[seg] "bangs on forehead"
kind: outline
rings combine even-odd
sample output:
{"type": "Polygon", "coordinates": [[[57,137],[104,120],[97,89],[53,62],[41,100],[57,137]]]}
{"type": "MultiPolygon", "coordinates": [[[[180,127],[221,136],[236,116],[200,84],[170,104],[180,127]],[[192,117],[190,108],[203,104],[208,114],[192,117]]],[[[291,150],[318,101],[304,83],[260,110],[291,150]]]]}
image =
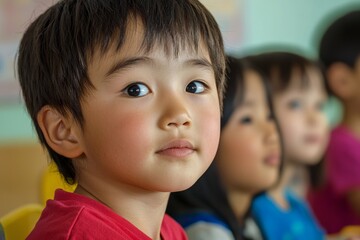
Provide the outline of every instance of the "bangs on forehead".
{"type": "Polygon", "coordinates": [[[310,83],[309,76],[309,71],[313,68],[309,65],[306,65],[297,64],[287,67],[280,67],[274,68],[271,74],[274,82],[274,90],[277,92],[281,92],[286,90],[291,87],[294,87],[300,89],[306,89],[310,86],[309,81],[310,83]]]}
{"type": "MultiPolygon", "coordinates": [[[[187,5],[177,8],[181,11],[174,11],[171,13],[160,16],[161,19],[157,18],[142,18],[145,33],[142,47],[145,52],[151,51],[156,46],[161,46],[166,54],[177,57],[180,51],[198,52],[200,44],[204,44],[207,49],[209,48],[209,44],[202,40],[211,39],[210,36],[206,36],[207,28],[208,27],[201,23],[205,22],[198,15],[194,13],[193,9],[186,9],[187,5]]],[[[180,5],[183,1],[178,1],[180,5]]]]}
{"type": "Polygon", "coordinates": [[[310,87],[310,75],[309,71],[311,71],[313,70],[311,66],[307,65],[300,65],[298,66],[294,66],[292,72],[291,80],[290,80],[291,82],[298,81],[296,82],[295,82],[295,86],[302,90],[307,89],[310,87]]]}
{"type": "MultiPolygon", "coordinates": [[[[115,31],[101,32],[90,48],[88,59],[92,59],[97,48],[103,56],[114,44],[117,51],[121,51],[125,41],[135,35],[133,33],[141,31],[143,39],[139,51],[145,54],[150,52],[155,48],[162,47],[166,55],[171,56],[178,57],[179,53],[183,51],[198,53],[199,49],[203,48],[210,53],[210,46],[214,46],[215,41],[207,24],[204,20],[205,16],[196,13],[193,5],[186,4],[182,1],[178,1],[174,7],[174,3],[170,4],[167,14],[160,12],[156,3],[150,4],[148,10],[153,14],[145,14],[140,11],[129,11],[123,21],[118,21],[115,31]]],[[[166,8],[166,6],[161,6],[161,8],[166,8]]]]}
{"type": "Polygon", "coordinates": [[[209,48],[204,40],[203,42],[203,37],[196,30],[193,35],[186,34],[185,29],[178,29],[182,31],[177,31],[170,28],[170,31],[164,31],[154,32],[148,29],[145,29],[145,35],[142,44],[141,48],[141,52],[148,53],[152,51],[156,48],[157,49],[162,49],[167,56],[172,56],[176,58],[178,57],[180,52],[199,53],[199,49],[204,49],[207,53],[209,48]]]}

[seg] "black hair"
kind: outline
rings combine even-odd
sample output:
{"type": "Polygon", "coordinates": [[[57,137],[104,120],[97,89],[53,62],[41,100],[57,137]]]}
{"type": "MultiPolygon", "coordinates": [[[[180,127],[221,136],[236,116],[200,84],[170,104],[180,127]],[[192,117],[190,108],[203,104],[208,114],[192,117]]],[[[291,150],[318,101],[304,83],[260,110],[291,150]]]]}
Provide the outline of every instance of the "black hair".
{"type": "MultiPolygon", "coordinates": [[[[230,229],[235,239],[244,239],[243,232],[244,225],[239,222],[232,209],[228,200],[226,191],[221,181],[219,173],[216,165],[216,161],[213,161],[209,168],[192,187],[184,191],[171,193],[168,205],[167,212],[176,219],[183,214],[198,212],[206,212],[214,214],[226,223],[230,229]]],[[[235,110],[243,103],[244,99],[245,80],[244,77],[245,72],[253,70],[262,76],[258,69],[253,65],[251,57],[239,58],[227,56],[226,81],[226,88],[224,93],[223,112],[221,120],[221,128],[225,127],[235,110]]],[[[270,93],[270,89],[267,82],[263,79],[267,99],[270,111],[273,115],[273,110],[270,93]]],[[[278,124],[276,124],[278,130],[278,124]]]]}
{"type": "Polygon", "coordinates": [[[309,82],[308,70],[312,68],[318,71],[323,81],[325,88],[326,93],[329,94],[330,90],[328,84],[326,80],[325,73],[323,66],[319,62],[298,54],[286,51],[271,51],[259,54],[255,56],[253,62],[265,76],[265,77],[269,82],[271,89],[272,94],[285,91],[290,85],[293,79],[293,74],[297,73],[300,79],[300,86],[305,88],[308,86],[309,82]]]}
{"type": "Polygon", "coordinates": [[[231,56],[227,56],[226,79],[227,79],[226,84],[226,91],[223,98],[223,109],[221,121],[221,128],[225,127],[227,123],[235,109],[238,104],[241,104],[244,98],[244,84],[245,86],[244,77],[244,64],[240,63],[239,59],[231,56]]]}
{"type": "Polygon", "coordinates": [[[324,64],[326,69],[335,62],[341,62],[346,64],[350,67],[353,68],[356,61],[360,55],[360,7],[359,5],[357,10],[349,12],[339,17],[328,25],[326,30],[322,34],[319,44],[319,58],[324,64]]]}
{"type": "Polygon", "coordinates": [[[81,127],[84,121],[81,108],[81,100],[93,87],[88,76],[88,66],[91,62],[96,52],[105,55],[115,43],[116,51],[121,51],[132,21],[141,21],[144,27],[144,38],[141,46],[145,53],[151,51],[154,46],[162,46],[167,54],[177,55],[183,49],[189,49],[197,51],[202,44],[208,52],[213,68],[220,100],[222,102],[223,83],[225,72],[225,60],[223,42],[219,28],[215,20],[208,10],[197,0],[77,0],[63,0],[56,3],[37,18],[28,28],[24,34],[20,44],[17,58],[18,64],[17,69],[24,100],[29,114],[33,122],[40,141],[46,148],[67,182],[73,184],[76,180],[76,173],[72,161],[51,149],[47,143],[37,121],[37,115],[43,106],[48,105],[54,108],[66,117],[70,113],[81,127]]]}

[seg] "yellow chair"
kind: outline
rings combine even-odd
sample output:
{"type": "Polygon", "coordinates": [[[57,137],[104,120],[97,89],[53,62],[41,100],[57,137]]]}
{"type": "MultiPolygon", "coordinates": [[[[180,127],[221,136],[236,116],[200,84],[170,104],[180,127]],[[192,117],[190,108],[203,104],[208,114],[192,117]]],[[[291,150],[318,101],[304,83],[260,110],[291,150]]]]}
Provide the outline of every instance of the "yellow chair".
{"type": "Polygon", "coordinates": [[[3,227],[0,221],[0,240],[5,240],[5,235],[3,227]]]}
{"type": "Polygon", "coordinates": [[[27,204],[16,209],[12,211],[4,216],[0,218],[0,228],[2,228],[0,231],[0,239],[12,240],[25,239],[29,234],[34,227],[37,221],[38,220],[43,209],[43,206],[39,204],[27,204]]]}
{"type": "Polygon", "coordinates": [[[53,199],[55,190],[58,188],[71,192],[75,190],[76,185],[71,185],[67,184],[60,174],[55,164],[51,163],[46,169],[42,177],[40,194],[41,192],[41,204],[28,204],[17,208],[0,219],[0,240],[12,240],[25,239],[29,234],[34,227],[37,221],[38,220],[47,200],[49,199],[53,199]]]}
{"type": "Polygon", "coordinates": [[[327,240],[345,240],[349,239],[353,237],[360,237],[360,225],[350,225],[343,227],[338,233],[327,235],[327,240]]]}
{"type": "Polygon", "coordinates": [[[350,226],[346,226],[340,231],[340,235],[344,237],[353,237],[355,236],[360,237],[360,225],[348,225],[350,226]]]}
{"type": "Polygon", "coordinates": [[[41,196],[40,196],[42,205],[45,205],[46,201],[50,199],[53,199],[54,195],[56,189],[60,188],[64,190],[69,192],[73,192],[76,188],[76,184],[72,185],[69,185],[60,174],[56,165],[53,162],[49,164],[49,165],[46,169],[43,175],[41,183],[41,196]]]}

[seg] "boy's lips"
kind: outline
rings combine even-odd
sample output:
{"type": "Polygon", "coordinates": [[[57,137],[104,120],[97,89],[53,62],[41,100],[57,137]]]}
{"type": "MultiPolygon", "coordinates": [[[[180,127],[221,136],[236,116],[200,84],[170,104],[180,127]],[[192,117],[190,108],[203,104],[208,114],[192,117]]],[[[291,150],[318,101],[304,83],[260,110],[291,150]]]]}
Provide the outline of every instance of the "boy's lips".
{"type": "Polygon", "coordinates": [[[196,150],[192,144],[189,141],[185,140],[174,140],[164,145],[160,150],[156,151],[157,154],[165,155],[173,157],[183,157],[187,156],[191,154],[196,150]]]}

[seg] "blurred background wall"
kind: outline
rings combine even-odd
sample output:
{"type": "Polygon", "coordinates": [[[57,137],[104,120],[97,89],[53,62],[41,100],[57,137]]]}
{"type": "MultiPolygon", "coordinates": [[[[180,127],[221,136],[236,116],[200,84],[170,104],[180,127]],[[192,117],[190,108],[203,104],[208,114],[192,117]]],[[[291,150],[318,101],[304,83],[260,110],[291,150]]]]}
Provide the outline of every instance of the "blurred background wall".
{"type": "MultiPolygon", "coordinates": [[[[224,35],[227,52],[236,55],[242,55],[262,51],[266,45],[274,45],[294,48],[311,57],[316,57],[316,50],[315,37],[328,15],[335,15],[358,4],[360,0],[221,0],[201,0],[212,11],[219,22],[224,35]]],[[[14,75],[13,59],[9,65],[9,61],[15,53],[18,41],[29,20],[46,8],[53,1],[25,0],[0,0],[0,32],[8,32],[0,36],[0,144],[21,141],[37,141],[29,118],[21,101],[20,95],[14,75]],[[9,38],[9,32],[13,32],[13,38],[9,38]],[[18,15],[21,20],[11,19],[18,15]],[[9,45],[12,50],[9,54],[9,45]],[[6,71],[6,78],[3,76],[6,71]],[[14,20],[18,24],[13,24],[14,20]]],[[[332,118],[337,118],[339,111],[334,104],[334,110],[330,109],[332,118]]]]}

